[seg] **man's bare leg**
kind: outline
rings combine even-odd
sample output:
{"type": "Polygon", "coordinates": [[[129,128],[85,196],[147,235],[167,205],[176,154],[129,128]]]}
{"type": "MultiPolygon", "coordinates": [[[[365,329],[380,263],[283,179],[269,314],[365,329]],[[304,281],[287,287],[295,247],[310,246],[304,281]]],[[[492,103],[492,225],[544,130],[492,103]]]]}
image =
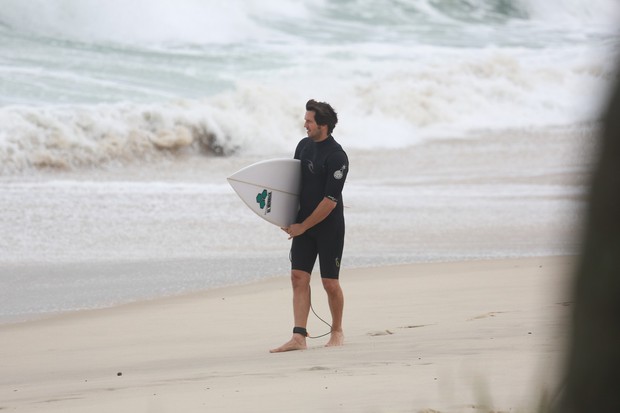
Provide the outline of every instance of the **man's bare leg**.
{"type": "Polygon", "coordinates": [[[326,345],[327,347],[336,346],[342,346],[344,343],[344,336],[342,327],[342,323],[344,303],[344,296],[338,279],[334,279],[322,278],[323,285],[327,293],[329,306],[332,318],[332,329],[330,339],[326,345]]]}
{"type": "MultiPolygon", "coordinates": [[[[299,327],[306,328],[310,307],[310,274],[306,272],[298,270],[292,270],[291,274],[291,278],[293,290],[293,307],[295,327],[299,327]]],[[[270,350],[271,353],[299,350],[303,350],[307,348],[305,335],[294,333],[291,339],[280,347],[270,350]]]]}

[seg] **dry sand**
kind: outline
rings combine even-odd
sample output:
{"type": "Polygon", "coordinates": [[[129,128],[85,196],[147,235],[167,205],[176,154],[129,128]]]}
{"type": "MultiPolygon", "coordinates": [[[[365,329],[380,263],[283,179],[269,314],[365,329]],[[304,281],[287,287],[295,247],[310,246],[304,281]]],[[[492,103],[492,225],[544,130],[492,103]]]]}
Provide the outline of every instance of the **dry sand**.
{"type": "MultiPolygon", "coordinates": [[[[108,309],[78,312],[45,319],[0,326],[0,411],[14,412],[325,412],[531,412],[544,391],[555,391],[563,348],[563,336],[571,308],[567,291],[575,257],[549,257],[409,265],[343,270],[341,278],[345,296],[345,347],[324,348],[327,337],[309,341],[309,350],[271,355],[268,350],[288,340],[292,326],[291,293],[288,277],[280,277],[249,285],[225,288],[190,295],[131,304],[108,309]]],[[[312,280],[314,308],[320,316],[329,317],[325,297],[316,274],[312,280]]],[[[314,336],[325,332],[327,328],[311,314],[309,330],[314,336]]]]}

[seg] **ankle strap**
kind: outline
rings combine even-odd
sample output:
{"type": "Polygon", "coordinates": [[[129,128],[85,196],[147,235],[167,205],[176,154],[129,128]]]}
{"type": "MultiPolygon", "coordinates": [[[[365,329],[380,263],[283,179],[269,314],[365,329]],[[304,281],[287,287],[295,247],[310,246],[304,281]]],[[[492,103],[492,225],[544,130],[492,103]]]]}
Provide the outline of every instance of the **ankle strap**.
{"type": "Polygon", "coordinates": [[[293,332],[295,334],[299,334],[305,337],[309,336],[308,335],[307,329],[302,327],[294,327],[293,332]]]}

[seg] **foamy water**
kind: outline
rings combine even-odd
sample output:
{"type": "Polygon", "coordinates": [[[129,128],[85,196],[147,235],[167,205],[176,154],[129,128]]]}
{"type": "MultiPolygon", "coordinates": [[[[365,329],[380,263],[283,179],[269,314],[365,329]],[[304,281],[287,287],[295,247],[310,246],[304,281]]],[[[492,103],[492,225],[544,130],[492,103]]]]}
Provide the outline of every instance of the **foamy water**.
{"type": "MultiPolygon", "coordinates": [[[[285,233],[252,214],[225,183],[225,176],[259,158],[196,158],[161,164],[159,168],[121,169],[107,171],[85,170],[80,177],[74,172],[0,181],[3,236],[0,241],[0,300],[4,303],[0,320],[12,321],[56,312],[98,307],[252,281],[271,276],[285,276],[289,270],[288,251],[290,244],[285,233]]],[[[495,145],[487,145],[484,139],[453,141],[398,150],[350,151],[351,168],[344,194],[347,235],[343,267],[348,268],[413,262],[571,254],[579,249],[578,230],[586,191],[585,180],[590,167],[592,134],[550,130],[534,133],[526,131],[508,132],[495,137],[495,145]]]]}
{"type": "Polygon", "coordinates": [[[309,97],[330,101],[342,114],[338,131],[344,145],[355,148],[400,148],[432,139],[467,135],[470,131],[530,126],[556,126],[592,121],[599,115],[601,98],[615,74],[612,50],[618,40],[616,29],[620,6],[613,0],[577,1],[557,0],[541,3],[533,1],[500,2],[481,0],[461,4],[448,1],[391,1],[381,5],[366,1],[340,2],[229,1],[224,7],[218,2],[107,2],[103,5],[89,1],[5,1],[0,16],[0,45],[5,52],[0,63],[0,172],[9,175],[43,167],[68,169],[117,163],[147,163],[182,152],[254,155],[286,150],[292,137],[302,134],[300,112],[309,97]]]}
{"type": "Polygon", "coordinates": [[[617,25],[620,7],[615,0],[491,1],[392,0],[388,2],[266,1],[163,1],[101,2],[69,0],[4,1],[0,10],[0,210],[0,299],[4,304],[0,319],[12,319],[56,311],[69,311],[232,284],[288,272],[286,235],[248,212],[224,180],[234,171],[260,159],[289,156],[302,135],[304,104],[308,98],[330,101],[339,112],[340,122],[334,134],[348,151],[352,165],[345,191],[347,243],[343,265],[356,266],[422,261],[573,253],[578,246],[576,235],[594,136],[607,89],[616,75],[617,25]]]}

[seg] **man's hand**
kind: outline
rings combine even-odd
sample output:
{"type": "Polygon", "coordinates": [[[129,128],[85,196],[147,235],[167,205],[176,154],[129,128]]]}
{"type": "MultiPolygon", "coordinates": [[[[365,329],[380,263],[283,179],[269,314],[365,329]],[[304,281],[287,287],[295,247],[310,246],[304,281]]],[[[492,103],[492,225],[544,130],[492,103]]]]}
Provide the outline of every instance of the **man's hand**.
{"type": "Polygon", "coordinates": [[[297,236],[301,235],[309,229],[321,222],[330,214],[337,204],[338,203],[329,198],[325,197],[319,204],[308,218],[301,223],[293,224],[287,227],[280,228],[289,234],[289,240],[297,236]]]}
{"type": "Polygon", "coordinates": [[[306,230],[305,226],[302,224],[297,223],[291,225],[287,227],[281,228],[284,231],[289,235],[289,240],[293,238],[303,234],[306,230]]]}

